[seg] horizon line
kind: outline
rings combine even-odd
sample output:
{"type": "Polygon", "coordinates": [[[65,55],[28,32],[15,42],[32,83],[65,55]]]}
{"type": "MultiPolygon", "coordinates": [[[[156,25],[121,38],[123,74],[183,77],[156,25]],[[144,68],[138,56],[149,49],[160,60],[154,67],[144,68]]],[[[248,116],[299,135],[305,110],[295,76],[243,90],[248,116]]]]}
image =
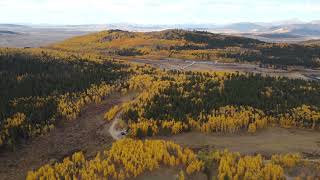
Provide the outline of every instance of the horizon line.
{"type": "Polygon", "coordinates": [[[271,21],[258,22],[250,21],[238,21],[227,23],[221,23],[205,22],[201,22],[197,23],[197,22],[177,23],[166,23],[168,24],[160,23],[157,24],[153,23],[144,23],[124,22],[113,22],[99,23],[95,23],[89,24],[91,23],[77,24],[66,24],[60,23],[62,24],[48,23],[32,23],[12,22],[0,22],[0,25],[10,25],[39,26],[73,26],[94,25],[130,25],[151,26],[162,26],[183,25],[210,25],[221,26],[233,24],[239,24],[243,23],[254,24],[311,24],[317,21],[320,21],[320,19],[316,19],[309,21],[303,21],[299,19],[283,19],[285,20],[271,21]]]}

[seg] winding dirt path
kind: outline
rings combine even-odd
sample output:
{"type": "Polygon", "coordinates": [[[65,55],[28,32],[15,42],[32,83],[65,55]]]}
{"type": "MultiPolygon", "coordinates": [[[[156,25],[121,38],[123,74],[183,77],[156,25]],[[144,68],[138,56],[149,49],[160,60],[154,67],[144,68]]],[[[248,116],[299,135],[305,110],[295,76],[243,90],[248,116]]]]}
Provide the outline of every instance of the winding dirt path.
{"type": "Polygon", "coordinates": [[[53,164],[52,163],[63,160],[63,158],[69,156],[75,152],[80,151],[84,152],[87,158],[95,156],[97,152],[105,149],[111,146],[111,144],[114,140],[107,130],[112,124],[103,120],[104,113],[114,105],[122,103],[130,98],[130,95],[115,94],[107,98],[100,105],[93,104],[89,105],[82,111],[82,115],[74,121],[63,121],[53,130],[47,134],[29,141],[17,147],[15,152],[10,152],[8,151],[0,153],[0,179],[13,180],[25,179],[26,175],[29,170],[36,169],[47,163],[53,164]]]}
{"type": "Polygon", "coordinates": [[[181,70],[185,70],[187,68],[191,67],[193,65],[197,63],[194,61],[191,62],[191,63],[181,68],[181,70]]]}
{"type": "MultiPolygon", "coordinates": [[[[118,140],[124,137],[126,136],[120,134],[124,131],[116,128],[117,125],[121,119],[120,118],[123,112],[122,108],[117,114],[111,124],[111,125],[108,129],[108,131],[111,136],[114,140],[118,140]]],[[[135,99],[138,94],[138,92],[131,92],[133,93],[128,93],[128,95],[122,98],[122,103],[124,103],[135,99]]]]}
{"type": "Polygon", "coordinates": [[[117,140],[121,138],[121,131],[116,129],[116,125],[117,125],[120,119],[120,117],[122,113],[122,111],[121,111],[119,112],[118,112],[114,120],[113,120],[111,125],[108,130],[110,135],[111,135],[114,140],[117,140]]]}

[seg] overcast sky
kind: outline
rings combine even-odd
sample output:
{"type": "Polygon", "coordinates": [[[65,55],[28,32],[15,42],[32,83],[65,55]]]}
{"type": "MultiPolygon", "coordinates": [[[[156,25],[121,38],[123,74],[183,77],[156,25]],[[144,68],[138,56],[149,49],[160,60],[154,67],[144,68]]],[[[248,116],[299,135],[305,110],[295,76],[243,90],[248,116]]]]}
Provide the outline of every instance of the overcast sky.
{"type": "Polygon", "coordinates": [[[157,24],[173,24],[196,23],[204,23],[223,24],[235,22],[267,22],[297,19],[304,21],[320,20],[320,0],[0,0],[0,23],[22,23],[45,24],[94,24],[117,23],[157,24]]]}

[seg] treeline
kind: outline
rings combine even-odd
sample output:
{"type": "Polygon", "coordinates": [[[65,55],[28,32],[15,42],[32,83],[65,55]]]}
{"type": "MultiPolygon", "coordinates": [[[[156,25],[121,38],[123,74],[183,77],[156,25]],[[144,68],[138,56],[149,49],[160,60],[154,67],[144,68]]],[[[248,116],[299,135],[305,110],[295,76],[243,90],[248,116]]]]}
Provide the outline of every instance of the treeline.
{"type": "Polygon", "coordinates": [[[198,46],[191,46],[189,49],[186,45],[185,48],[177,47],[181,50],[184,49],[193,50],[197,47],[196,49],[213,49],[231,47],[241,47],[248,48],[258,44],[263,44],[263,42],[258,40],[240,37],[223,35],[210,33],[211,32],[199,31],[189,31],[181,30],[175,29],[177,30],[165,30],[160,32],[154,33],[149,33],[153,36],[157,37],[161,39],[174,40],[185,40],[188,42],[194,43],[198,45],[198,46]],[[201,44],[203,44],[206,46],[201,46],[201,44]]]}
{"type": "Polygon", "coordinates": [[[82,152],[75,153],[70,157],[66,157],[63,162],[52,165],[45,165],[34,171],[29,171],[26,180],[49,179],[109,179],[120,180],[136,178],[138,176],[146,172],[156,170],[163,166],[172,167],[179,167],[185,169],[188,175],[195,174],[202,170],[203,163],[197,159],[196,154],[191,150],[169,141],[157,140],[147,140],[145,141],[129,139],[124,139],[113,143],[111,149],[106,149],[103,153],[98,152],[95,158],[87,160],[82,152]]]}
{"type": "Polygon", "coordinates": [[[192,150],[169,141],[157,140],[145,140],[123,139],[117,141],[109,148],[102,152],[98,152],[95,157],[90,159],[86,158],[82,152],[77,152],[61,161],[51,165],[47,164],[42,166],[38,169],[29,171],[26,180],[47,179],[113,179],[122,180],[136,178],[145,173],[154,171],[162,167],[181,169],[178,175],[179,180],[190,179],[199,179],[199,172],[206,174],[208,180],[213,180],[217,179],[222,180],[259,179],[269,180],[300,179],[318,179],[320,174],[319,172],[320,164],[319,160],[310,161],[306,159],[298,153],[274,154],[270,157],[264,157],[260,154],[254,155],[242,155],[237,152],[231,152],[227,150],[220,151],[218,150],[202,150],[197,153],[192,150]]]}
{"type": "Polygon", "coordinates": [[[12,146],[21,138],[25,139],[45,132],[53,128],[57,121],[64,118],[69,119],[73,119],[79,115],[81,107],[90,102],[99,102],[106,96],[116,89],[119,84],[129,76],[128,65],[110,61],[97,62],[74,55],[57,54],[39,50],[0,49],[0,72],[1,76],[0,81],[0,146],[8,145],[12,146]]]}
{"type": "Polygon", "coordinates": [[[298,179],[296,180],[305,179],[318,179],[320,174],[319,173],[319,161],[309,161],[303,158],[303,156],[297,153],[277,154],[272,155],[270,159],[267,159],[260,154],[256,155],[248,155],[244,156],[239,153],[235,152],[231,152],[227,150],[221,151],[214,150],[212,151],[201,151],[198,153],[198,157],[204,164],[203,171],[207,176],[207,180],[216,179],[232,179],[236,180],[241,179],[258,179],[271,180],[298,179]]]}

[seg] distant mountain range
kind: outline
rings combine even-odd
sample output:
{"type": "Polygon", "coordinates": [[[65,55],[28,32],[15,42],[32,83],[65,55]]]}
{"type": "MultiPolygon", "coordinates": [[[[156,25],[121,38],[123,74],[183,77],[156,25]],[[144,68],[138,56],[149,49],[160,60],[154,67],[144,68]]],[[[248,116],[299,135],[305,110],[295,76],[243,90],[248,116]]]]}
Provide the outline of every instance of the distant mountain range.
{"type": "Polygon", "coordinates": [[[256,38],[264,41],[279,42],[279,41],[290,42],[290,41],[295,42],[308,40],[315,39],[320,39],[320,21],[314,21],[309,23],[288,24],[274,25],[267,25],[251,23],[239,23],[228,25],[214,29],[208,31],[210,31],[231,34],[235,34],[243,36],[252,38],[256,38]]]}
{"type": "Polygon", "coordinates": [[[221,27],[221,29],[229,29],[234,31],[243,32],[249,32],[257,30],[262,29],[265,27],[258,24],[252,23],[235,23],[233,24],[232,24],[221,27]]]}
{"type": "Polygon", "coordinates": [[[64,28],[78,28],[82,30],[98,31],[106,29],[118,29],[132,31],[158,31],[166,29],[175,29],[196,30],[207,31],[216,33],[229,34],[244,36],[248,37],[255,38],[265,41],[273,41],[277,42],[280,41],[291,42],[302,41],[320,38],[320,20],[306,23],[301,22],[297,21],[287,21],[272,23],[257,23],[243,22],[231,24],[224,25],[206,24],[186,24],[164,25],[150,25],[128,24],[117,24],[95,25],[68,26],[64,26],[64,28]]]}
{"type": "Polygon", "coordinates": [[[289,42],[294,43],[316,39],[320,39],[320,20],[317,20],[309,22],[303,22],[296,20],[290,20],[281,22],[265,23],[262,22],[258,23],[244,22],[222,25],[217,25],[212,23],[192,24],[157,25],[121,23],[111,24],[66,25],[30,25],[8,24],[0,24],[0,33],[2,40],[0,38],[0,46],[10,46],[19,47],[28,45],[32,46],[39,46],[59,41],[75,36],[104,30],[117,29],[131,31],[139,31],[144,32],[155,31],[159,31],[167,29],[178,29],[191,30],[206,31],[214,33],[235,35],[245,37],[253,38],[268,42],[289,42]],[[37,43],[27,42],[29,39],[38,41],[37,43]],[[23,37],[27,35],[27,39],[23,37]],[[22,39],[24,42],[20,43],[22,39]]]}
{"type": "Polygon", "coordinates": [[[12,31],[0,30],[0,35],[15,35],[19,33],[17,33],[12,31]]]}
{"type": "Polygon", "coordinates": [[[60,29],[78,31],[98,31],[112,29],[117,29],[133,31],[154,31],[168,29],[172,29],[203,30],[216,32],[223,33],[230,33],[239,34],[243,33],[260,34],[289,34],[297,36],[307,36],[311,37],[316,36],[320,36],[320,20],[317,20],[306,23],[304,23],[297,21],[288,21],[273,23],[259,23],[243,22],[231,24],[224,25],[208,24],[184,24],[162,25],[150,25],[122,23],[112,24],[99,24],[77,25],[28,25],[6,24],[0,24],[0,30],[7,30],[12,31],[21,29],[25,30],[38,28],[45,29],[60,29]]]}

